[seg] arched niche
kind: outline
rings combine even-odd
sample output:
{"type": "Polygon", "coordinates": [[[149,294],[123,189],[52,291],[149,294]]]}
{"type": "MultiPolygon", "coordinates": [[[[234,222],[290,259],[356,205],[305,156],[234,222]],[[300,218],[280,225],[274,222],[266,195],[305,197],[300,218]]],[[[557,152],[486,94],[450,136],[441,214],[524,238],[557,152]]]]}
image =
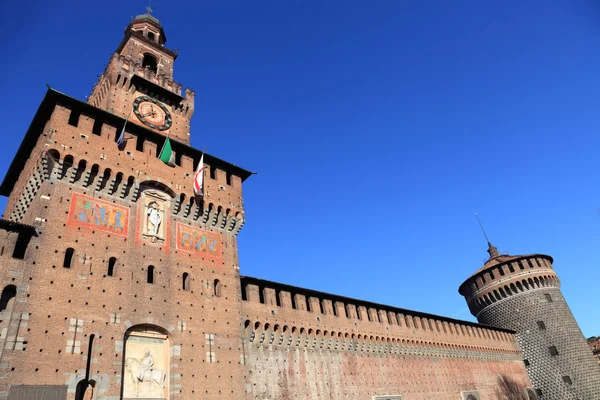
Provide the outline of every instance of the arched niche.
{"type": "Polygon", "coordinates": [[[122,399],[167,399],[169,391],[170,360],[169,353],[169,335],[168,331],[156,325],[146,324],[142,325],[136,325],[127,330],[125,334],[125,345],[123,359],[122,388],[122,399]]]}
{"type": "Polygon", "coordinates": [[[138,218],[139,222],[138,239],[144,241],[159,245],[164,245],[168,243],[170,222],[171,211],[175,194],[169,187],[159,182],[153,181],[145,181],[140,184],[140,193],[138,201],[138,218]]]}

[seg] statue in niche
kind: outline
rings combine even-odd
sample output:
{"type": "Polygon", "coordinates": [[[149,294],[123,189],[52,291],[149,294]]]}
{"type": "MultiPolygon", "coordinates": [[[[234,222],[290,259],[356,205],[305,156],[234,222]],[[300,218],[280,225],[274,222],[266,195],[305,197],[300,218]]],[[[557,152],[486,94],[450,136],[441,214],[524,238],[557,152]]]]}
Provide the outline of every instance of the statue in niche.
{"type": "Polygon", "coordinates": [[[147,240],[153,243],[164,243],[166,239],[166,234],[168,227],[168,223],[167,219],[169,215],[169,198],[165,193],[152,189],[143,191],[141,198],[141,204],[143,207],[141,213],[141,223],[140,229],[143,240],[147,240]]]}
{"type": "Polygon", "coordinates": [[[162,210],[160,210],[158,205],[156,201],[153,201],[148,204],[147,209],[147,235],[151,235],[158,236],[159,229],[162,222],[162,217],[160,214],[162,210]]]}

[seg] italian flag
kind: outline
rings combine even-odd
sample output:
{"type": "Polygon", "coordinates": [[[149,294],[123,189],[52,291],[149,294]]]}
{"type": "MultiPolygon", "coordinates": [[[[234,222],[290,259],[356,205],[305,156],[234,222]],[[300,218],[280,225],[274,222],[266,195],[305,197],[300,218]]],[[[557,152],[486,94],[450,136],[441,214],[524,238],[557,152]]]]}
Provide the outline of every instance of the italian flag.
{"type": "Polygon", "coordinates": [[[168,136],[165,142],[159,155],[159,159],[165,163],[166,164],[173,167],[176,165],[175,160],[175,156],[172,150],[172,149],[169,137],[168,136]]]}

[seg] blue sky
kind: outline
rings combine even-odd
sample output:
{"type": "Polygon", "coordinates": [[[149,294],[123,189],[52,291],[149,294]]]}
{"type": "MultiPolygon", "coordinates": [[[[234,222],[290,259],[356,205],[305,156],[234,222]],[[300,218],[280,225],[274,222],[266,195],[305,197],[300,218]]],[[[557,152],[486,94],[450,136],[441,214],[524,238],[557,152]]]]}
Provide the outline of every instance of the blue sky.
{"type": "MultiPolygon", "coordinates": [[[[175,66],[175,79],[196,91],[196,112],[192,124],[192,145],[258,173],[244,184],[247,221],[239,237],[242,274],[436,314],[473,320],[456,288],[486,259],[486,244],[472,212],[478,211],[494,245],[511,254],[544,253],[552,255],[567,299],[586,337],[600,334],[600,311],[596,304],[600,206],[598,151],[600,147],[600,7],[591,1],[524,1],[520,2],[440,1],[225,0],[168,2],[155,0],[152,5],[166,32],[169,46],[180,50],[175,66]]],[[[145,1],[53,2],[30,0],[0,4],[1,42],[5,56],[0,71],[3,141],[0,174],[4,174],[46,90],[45,84],[84,100],[118,44],[131,17],[144,12],[145,1]]]]}

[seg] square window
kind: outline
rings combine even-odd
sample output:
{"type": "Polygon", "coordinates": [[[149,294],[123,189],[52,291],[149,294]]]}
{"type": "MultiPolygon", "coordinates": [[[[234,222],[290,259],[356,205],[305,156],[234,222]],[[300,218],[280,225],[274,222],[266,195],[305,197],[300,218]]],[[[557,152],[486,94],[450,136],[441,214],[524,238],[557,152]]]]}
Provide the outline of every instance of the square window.
{"type": "Polygon", "coordinates": [[[553,302],[552,297],[551,298],[550,294],[544,294],[545,298],[547,302],[553,302]]]}
{"type": "Polygon", "coordinates": [[[545,323],[542,321],[537,321],[538,328],[541,330],[546,330],[545,323]]]}
{"type": "Polygon", "coordinates": [[[551,356],[557,356],[558,354],[557,348],[555,346],[551,346],[548,348],[551,356]]]}
{"type": "Polygon", "coordinates": [[[570,385],[568,386],[572,385],[572,381],[570,377],[568,376],[563,376],[562,378],[565,384],[570,385]]]}
{"type": "Polygon", "coordinates": [[[530,364],[530,363],[526,358],[524,361],[524,365],[527,366],[531,365],[530,364]]]}

